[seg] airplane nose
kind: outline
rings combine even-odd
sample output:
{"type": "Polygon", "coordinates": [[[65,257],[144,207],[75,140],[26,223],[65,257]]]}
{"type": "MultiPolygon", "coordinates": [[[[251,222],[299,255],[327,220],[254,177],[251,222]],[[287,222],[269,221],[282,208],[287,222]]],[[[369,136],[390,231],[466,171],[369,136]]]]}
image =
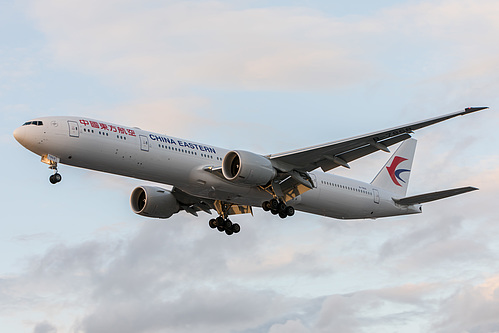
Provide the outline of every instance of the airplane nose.
{"type": "Polygon", "coordinates": [[[23,127],[18,127],[13,133],[14,138],[20,143],[22,144],[23,139],[24,141],[25,135],[25,130],[27,130],[23,127]]]}

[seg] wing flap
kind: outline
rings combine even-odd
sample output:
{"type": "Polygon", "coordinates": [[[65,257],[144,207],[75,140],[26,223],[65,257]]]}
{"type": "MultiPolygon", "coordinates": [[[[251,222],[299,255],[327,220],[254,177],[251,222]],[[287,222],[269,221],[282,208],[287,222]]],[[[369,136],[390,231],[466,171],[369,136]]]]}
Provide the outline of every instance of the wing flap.
{"type": "Polygon", "coordinates": [[[394,202],[401,205],[408,206],[416,204],[420,204],[458,195],[473,191],[478,190],[478,188],[469,186],[470,187],[465,187],[434,192],[413,196],[397,199],[393,198],[394,202]]]}
{"type": "Polygon", "coordinates": [[[197,212],[202,211],[206,212],[207,214],[211,214],[211,209],[215,209],[214,202],[215,201],[203,199],[189,194],[175,187],[171,191],[175,198],[179,203],[181,209],[197,217],[198,216],[197,212]]]}
{"type": "MultiPolygon", "coordinates": [[[[379,150],[379,148],[371,144],[366,144],[364,145],[344,152],[333,156],[335,156],[348,163],[355,160],[368,155],[375,152],[379,150]]],[[[398,136],[377,142],[387,147],[388,147],[411,138],[410,134],[403,134],[398,136]]],[[[321,167],[324,172],[328,171],[339,166],[345,166],[340,163],[338,163],[326,157],[326,158],[317,163],[317,166],[321,167]]],[[[332,156],[328,154],[327,156],[332,156]]]]}

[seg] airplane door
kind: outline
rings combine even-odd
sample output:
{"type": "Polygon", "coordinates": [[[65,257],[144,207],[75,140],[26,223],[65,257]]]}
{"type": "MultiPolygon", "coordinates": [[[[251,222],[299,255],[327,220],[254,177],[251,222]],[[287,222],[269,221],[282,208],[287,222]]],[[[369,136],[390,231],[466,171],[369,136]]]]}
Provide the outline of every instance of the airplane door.
{"type": "Polygon", "coordinates": [[[74,121],[68,121],[69,131],[69,136],[72,137],[79,137],[79,134],[78,123],[74,121]]]}
{"type": "Polygon", "coordinates": [[[377,189],[373,189],[374,201],[374,203],[378,204],[380,203],[380,199],[379,192],[377,189]]]}
{"type": "Polygon", "coordinates": [[[142,151],[149,151],[148,137],[146,136],[140,135],[140,147],[142,151]]]}

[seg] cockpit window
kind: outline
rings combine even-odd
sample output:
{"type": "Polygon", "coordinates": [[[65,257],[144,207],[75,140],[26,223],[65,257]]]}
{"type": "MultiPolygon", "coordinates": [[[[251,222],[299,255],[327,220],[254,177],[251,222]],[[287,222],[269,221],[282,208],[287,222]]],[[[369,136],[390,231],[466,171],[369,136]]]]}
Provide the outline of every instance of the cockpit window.
{"type": "Polygon", "coordinates": [[[25,122],[22,126],[31,125],[42,126],[43,124],[43,122],[41,121],[27,121],[29,122],[25,122]]]}

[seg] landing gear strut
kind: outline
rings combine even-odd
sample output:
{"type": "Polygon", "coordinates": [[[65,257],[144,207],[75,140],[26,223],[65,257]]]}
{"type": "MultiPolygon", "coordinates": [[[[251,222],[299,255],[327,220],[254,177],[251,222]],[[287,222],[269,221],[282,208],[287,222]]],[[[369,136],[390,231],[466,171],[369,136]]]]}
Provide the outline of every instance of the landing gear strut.
{"type": "Polygon", "coordinates": [[[49,180],[51,184],[55,184],[59,183],[62,179],[62,178],[61,174],[58,173],[57,164],[57,162],[52,162],[49,167],[49,169],[51,169],[55,171],[55,173],[49,177],[49,180]]]}
{"type": "Polygon", "coordinates": [[[293,216],[295,212],[294,208],[290,206],[288,206],[281,200],[279,200],[275,198],[274,198],[269,201],[266,201],[262,203],[262,207],[264,211],[269,211],[274,215],[278,215],[283,219],[289,216],[293,216]]]}
{"type": "Polygon", "coordinates": [[[221,202],[216,202],[215,206],[220,216],[215,219],[211,219],[209,222],[209,226],[213,229],[217,228],[219,232],[224,232],[228,235],[232,235],[234,233],[239,233],[241,228],[239,224],[235,223],[232,223],[228,217],[228,212],[231,207],[231,203],[221,202]]]}

